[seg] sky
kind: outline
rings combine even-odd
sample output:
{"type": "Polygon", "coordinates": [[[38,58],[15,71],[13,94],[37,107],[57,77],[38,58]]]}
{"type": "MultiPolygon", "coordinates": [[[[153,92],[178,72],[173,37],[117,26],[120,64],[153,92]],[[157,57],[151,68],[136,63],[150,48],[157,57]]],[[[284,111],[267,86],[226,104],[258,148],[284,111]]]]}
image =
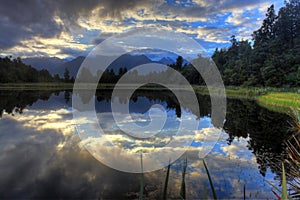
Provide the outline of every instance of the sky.
{"type": "Polygon", "coordinates": [[[0,56],[27,57],[47,57],[74,58],[80,55],[86,55],[98,44],[109,37],[123,32],[136,27],[149,27],[158,26],[163,27],[171,31],[183,33],[199,42],[210,54],[217,48],[228,47],[231,35],[236,35],[238,39],[251,39],[251,34],[260,27],[264,18],[268,7],[274,3],[276,11],[283,6],[283,0],[191,0],[187,1],[159,0],[134,0],[130,1],[120,0],[75,0],[71,1],[65,0],[52,1],[42,0],[11,0],[2,2],[0,8],[0,56]]]}
{"type": "MultiPolygon", "coordinates": [[[[156,137],[146,140],[136,140],[121,132],[116,129],[111,129],[114,123],[110,123],[112,119],[110,108],[97,112],[97,116],[105,133],[94,138],[80,139],[74,128],[74,120],[72,120],[72,111],[65,102],[64,94],[60,92],[59,96],[52,95],[48,101],[39,100],[23,110],[22,114],[17,113],[11,114],[4,113],[0,121],[0,133],[4,133],[10,130],[12,134],[1,134],[1,157],[0,174],[1,191],[10,197],[19,197],[27,193],[33,196],[46,197],[53,195],[67,195],[64,197],[78,197],[83,194],[93,198],[99,191],[104,190],[104,194],[110,198],[118,188],[119,194],[125,194],[132,188],[139,188],[139,177],[133,174],[123,173],[111,168],[106,167],[107,161],[112,160],[118,163],[120,167],[135,167],[134,162],[127,162],[133,158],[131,154],[137,152],[141,146],[147,152],[159,152],[163,150],[162,146],[170,140],[185,140],[183,136],[163,137],[156,137]],[[98,152],[99,157],[103,156],[100,163],[87,152],[85,148],[93,149],[98,152]],[[114,144],[125,149],[128,153],[120,153],[117,146],[113,146],[103,142],[107,138],[114,144]],[[50,185],[54,185],[56,193],[48,189],[50,185]],[[6,186],[9,182],[14,182],[14,186],[6,186]]],[[[256,162],[256,157],[249,148],[249,138],[235,138],[229,146],[228,141],[228,135],[223,131],[218,143],[213,150],[205,159],[212,177],[218,195],[228,198],[243,198],[243,183],[247,184],[247,196],[264,199],[273,198],[272,188],[265,181],[266,179],[277,186],[280,181],[274,180],[275,172],[268,170],[265,177],[260,174],[259,166],[256,162]]],[[[187,149],[188,163],[186,178],[187,199],[197,199],[202,198],[203,182],[208,184],[203,162],[199,157],[199,152],[206,151],[203,147],[203,141],[210,142],[211,135],[221,130],[211,127],[211,121],[209,117],[201,118],[203,125],[201,129],[195,132],[193,145],[187,149]]],[[[171,168],[169,188],[171,195],[177,194],[181,187],[182,165],[183,157],[172,164],[171,168]]],[[[144,174],[147,185],[160,187],[165,175],[165,170],[144,174]]],[[[166,125],[171,127],[169,131],[176,131],[178,126],[173,126],[179,122],[174,110],[170,109],[168,113],[172,115],[166,125]]],[[[86,129],[82,134],[89,132],[95,132],[95,126],[90,126],[94,121],[85,117],[77,118],[78,125],[87,125],[93,129],[86,129]]],[[[135,115],[142,116],[139,105],[134,103],[136,111],[135,115]]],[[[144,166],[150,166],[154,164],[146,162],[144,155],[143,160],[144,166]]],[[[123,123],[135,123],[127,117],[123,123]]],[[[172,149],[179,152],[183,147],[177,147],[172,149]]],[[[98,105],[107,104],[106,100],[102,100],[98,105]]],[[[186,137],[192,137],[188,133],[186,137]]]]}

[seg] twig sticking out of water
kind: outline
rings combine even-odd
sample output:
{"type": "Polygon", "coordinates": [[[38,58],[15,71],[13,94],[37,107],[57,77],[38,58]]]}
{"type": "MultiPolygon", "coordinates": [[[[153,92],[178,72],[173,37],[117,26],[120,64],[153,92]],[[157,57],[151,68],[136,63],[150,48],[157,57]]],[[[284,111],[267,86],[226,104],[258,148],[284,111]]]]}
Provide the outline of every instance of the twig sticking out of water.
{"type": "Polygon", "coordinates": [[[171,162],[169,159],[169,165],[168,163],[167,171],[166,175],[164,188],[163,195],[163,200],[166,200],[167,198],[167,192],[169,177],[171,163],[170,165],[170,161],[171,162]]]}
{"type": "Polygon", "coordinates": [[[185,159],[183,164],[182,179],[180,193],[180,195],[182,199],[186,199],[186,192],[185,181],[185,177],[187,165],[187,156],[186,159],[185,159]]]}
{"type": "Polygon", "coordinates": [[[217,198],[217,196],[214,188],[210,174],[207,166],[204,160],[203,159],[203,163],[208,177],[211,189],[213,194],[213,198],[216,200],[217,198]]]}
{"type": "Polygon", "coordinates": [[[143,159],[142,152],[140,156],[141,158],[141,177],[140,190],[139,199],[142,200],[143,198],[144,183],[143,168],[143,159]]]}

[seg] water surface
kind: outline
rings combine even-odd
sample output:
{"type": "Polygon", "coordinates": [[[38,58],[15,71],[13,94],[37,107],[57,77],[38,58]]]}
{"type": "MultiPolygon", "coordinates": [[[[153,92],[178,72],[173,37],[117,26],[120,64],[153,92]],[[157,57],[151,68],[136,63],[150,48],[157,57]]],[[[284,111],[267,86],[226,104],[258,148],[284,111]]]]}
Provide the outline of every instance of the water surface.
{"type": "MultiPolygon", "coordinates": [[[[85,149],[86,141],[80,140],[72,121],[71,91],[0,91],[0,108],[1,112],[0,125],[0,198],[93,198],[116,199],[127,198],[132,199],[139,197],[141,174],[132,174],[118,171],[108,167],[97,160],[85,149]]],[[[265,180],[280,185],[280,162],[284,157],[284,147],[283,142],[287,137],[287,131],[289,127],[289,117],[283,114],[273,112],[259,106],[253,101],[242,99],[228,99],[226,121],[219,142],[205,159],[210,171],[215,188],[219,198],[243,198],[243,189],[245,184],[247,198],[274,198],[271,188],[265,180]]],[[[194,131],[195,137],[186,154],[172,164],[168,192],[168,198],[179,198],[182,176],[183,159],[187,158],[188,162],[185,181],[186,187],[186,195],[188,199],[203,198],[205,186],[209,196],[212,196],[204,166],[198,155],[203,145],[203,136],[211,134],[218,130],[214,125],[210,117],[211,106],[209,96],[197,94],[199,102],[200,116],[187,107],[181,107],[173,94],[167,91],[163,92],[138,90],[130,100],[119,97],[113,101],[125,102],[129,100],[131,115],[142,124],[149,122],[149,108],[155,104],[161,104],[167,111],[167,120],[163,130],[157,137],[147,141],[134,139],[121,132],[115,124],[111,115],[110,101],[111,91],[97,91],[95,99],[95,106],[100,125],[109,133],[112,143],[135,153],[141,149],[150,151],[158,150],[174,138],[183,113],[199,121],[199,129],[194,131]]],[[[144,199],[162,198],[163,189],[166,170],[162,169],[144,174],[144,199]]],[[[121,156],[112,152],[109,159],[117,159],[121,156]]],[[[131,120],[124,120],[124,126],[130,126],[131,120]]],[[[92,97],[84,96],[86,101],[90,101],[92,97]]]]}

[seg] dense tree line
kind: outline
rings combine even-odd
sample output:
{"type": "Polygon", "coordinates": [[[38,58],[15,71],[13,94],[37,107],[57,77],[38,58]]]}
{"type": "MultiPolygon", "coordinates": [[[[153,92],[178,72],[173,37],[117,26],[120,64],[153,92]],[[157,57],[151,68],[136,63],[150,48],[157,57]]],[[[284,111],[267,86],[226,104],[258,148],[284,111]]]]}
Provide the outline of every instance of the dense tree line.
{"type": "Polygon", "coordinates": [[[212,57],[221,72],[225,85],[261,86],[271,86],[276,87],[289,86],[296,87],[300,86],[300,0],[292,0],[288,1],[285,1],[285,6],[281,8],[277,15],[273,4],[269,7],[261,27],[252,34],[253,42],[252,44],[247,40],[238,41],[235,36],[231,36],[231,46],[226,49],[216,49],[212,57]]]}
{"type": "MultiPolygon", "coordinates": [[[[252,33],[253,41],[243,40],[239,41],[234,35],[231,38],[231,46],[225,49],[216,49],[212,57],[218,68],[222,76],[225,85],[246,86],[300,87],[300,0],[290,0],[285,2],[284,7],[280,8],[277,15],[273,4],[269,7],[261,27],[252,33]]],[[[68,70],[66,68],[63,80],[57,75],[52,76],[48,71],[43,69],[39,71],[23,63],[20,58],[13,59],[7,57],[5,58],[0,58],[0,83],[15,82],[74,82],[74,77],[71,78],[68,70]]],[[[120,68],[117,74],[113,69],[107,70],[102,73],[98,72],[98,76],[94,77],[89,71],[83,69],[80,73],[81,80],[89,82],[94,81],[102,74],[100,81],[102,83],[115,83],[119,80],[121,76],[127,72],[127,68],[120,68]]],[[[180,55],[174,64],[168,65],[183,74],[191,84],[205,84],[197,70],[190,65],[185,64],[183,59],[180,55]]],[[[138,73],[132,70],[131,75],[134,81],[137,78],[148,78],[146,77],[138,77],[138,73]]],[[[152,72],[149,77],[158,75],[152,72]]]]}
{"type": "MultiPolygon", "coordinates": [[[[244,40],[239,41],[234,35],[230,38],[231,46],[223,49],[216,49],[212,56],[212,58],[217,66],[222,76],[225,85],[242,86],[259,86],[282,87],[300,87],[300,0],[290,0],[284,2],[284,7],[280,8],[277,15],[273,4],[267,10],[266,16],[260,28],[252,33],[252,41],[244,40]]],[[[183,66],[183,60],[180,55],[174,64],[168,65],[183,74],[188,81],[192,84],[204,85],[205,83],[203,79],[196,69],[191,64],[183,66]]],[[[206,58],[198,58],[201,59],[208,59],[206,58]]]]}
{"type": "Polygon", "coordinates": [[[78,72],[78,76],[77,78],[79,82],[84,83],[92,83],[97,82],[98,78],[100,78],[99,83],[107,83],[112,84],[117,83],[120,78],[128,71],[126,67],[124,68],[120,67],[118,72],[117,75],[113,69],[107,69],[104,71],[99,70],[97,71],[97,75],[93,75],[87,68],[83,68],[78,72]]]}
{"type": "Polygon", "coordinates": [[[0,83],[27,83],[48,82],[74,82],[74,77],[70,78],[68,69],[65,70],[64,79],[60,78],[58,74],[52,76],[47,69],[38,70],[34,68],[29,65],[24,64],[21,59],[19,57],[14,59],[11,57],[7,57],[1,58],[0,56],[0,83]]]}
{"type": "Polygon", "coordinates": [[[7,83],[12,82],[10,83],[29,82],[48,82],[53,80],[53,78],[50,73],[46,70],[37,71],[37,70],[30,66],[24,64],[19,57],[15,59],[9,58],[10,57],[6,57],[4,58],[0,58],[0,82],[3,83],[7,83]]]}

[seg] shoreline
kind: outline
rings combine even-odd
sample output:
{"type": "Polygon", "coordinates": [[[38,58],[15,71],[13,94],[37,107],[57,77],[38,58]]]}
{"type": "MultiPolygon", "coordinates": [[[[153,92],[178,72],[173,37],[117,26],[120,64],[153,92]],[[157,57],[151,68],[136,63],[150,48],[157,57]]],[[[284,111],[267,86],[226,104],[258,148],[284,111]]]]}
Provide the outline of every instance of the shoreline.
{"type": "MultiPolygon", "coordinates": [[[[267,108],[273,111],[279,112],[283,112],[288,113],[292,109],[300,109],[300,88],[282,88],[252,87],[246,88],[242,87],[226,86],[225,89],[227,98],[238,98],[251,99],[256,101],[259,105],[267,108]]],[[[0,90],[73,90],[73,83],[2,83],[0,86],[0,90]]],[[[209,95],[209,92],[206,86],[191,85],[195,92],[201,94],[205,95],[209,95]]],[[[167,88],[159,87],[154,84],[149,84],[141,88],[144,90],[164,90],[167,88]]],[[[114,84],[99,84],[97,89],[107,90],[111,90],[114,88],[114,84]]],[[[131,89],[136,85],[128,84],[126,85],[121,85],[126,89],[131,89]]],[[[89,84],[82,85],[82,90],[95,85],[89,84]]],[[[186,89],[184,88],[173,88],[176,89],[186,89]]]]}

